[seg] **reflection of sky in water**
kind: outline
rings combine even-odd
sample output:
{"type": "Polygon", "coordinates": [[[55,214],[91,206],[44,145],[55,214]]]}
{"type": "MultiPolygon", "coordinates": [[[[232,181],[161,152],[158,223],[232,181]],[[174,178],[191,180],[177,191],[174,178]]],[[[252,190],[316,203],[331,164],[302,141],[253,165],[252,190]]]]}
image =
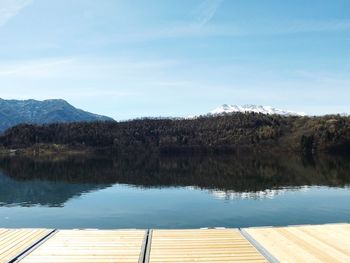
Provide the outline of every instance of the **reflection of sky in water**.
{"type": "Polygon", "coordinates": [[[69,200],[61,207],[34,206],[30,207],[14,206],[0,208],[0,227],[46,227],[69,228],[193,228],[214,226],[235,227],[267,225],[315,224],[319,223],[346,222],[350,221],[350,190],[345,188],[313,187],[297,189],[284,189],[272,198],[234,198],[230,200],[217,198],[211,191],[191,188],[165,188],[159,189],[153,188],[147,189],[117,184],[111,187],[86,193],[69,200]]]}

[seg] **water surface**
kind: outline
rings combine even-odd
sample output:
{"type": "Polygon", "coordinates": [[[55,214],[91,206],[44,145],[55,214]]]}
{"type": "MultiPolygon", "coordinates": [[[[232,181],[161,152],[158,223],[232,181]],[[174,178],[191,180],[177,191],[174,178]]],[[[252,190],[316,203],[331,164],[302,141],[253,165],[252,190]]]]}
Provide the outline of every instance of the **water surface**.
{"type": "Polygon", "coordinates": [[[0,227],[95,228],[192,228],[221,226],[225,227],[270,226],[300,224],[314,224],[344,222],[350,222],[350,163],[348,158],[336,157],[303,158],[299,156],[270,156],[248,155],[222,156],[173,156],[163,157],[149,156],[64,158],[54,159],[4,158],[0,160],[0,227]]]}

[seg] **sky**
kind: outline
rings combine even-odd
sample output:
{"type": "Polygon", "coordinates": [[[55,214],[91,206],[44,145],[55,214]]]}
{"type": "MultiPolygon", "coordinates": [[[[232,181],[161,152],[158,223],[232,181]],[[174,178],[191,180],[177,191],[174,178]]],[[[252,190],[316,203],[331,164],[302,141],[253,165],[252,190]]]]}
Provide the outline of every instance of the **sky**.
{"type": "Polygon", "coordinates": [[[225,103],[240,105],[248,104],[269,105],[274,107],[317,115],[321,114],[350,112],[350,0],[187,0],[181,1],[169,0],[0,0],[0,97],[6,99],[46,99],[63,98],[78,108],[110,116],[118,120],[146,117],[202,115],[225,103]]]}

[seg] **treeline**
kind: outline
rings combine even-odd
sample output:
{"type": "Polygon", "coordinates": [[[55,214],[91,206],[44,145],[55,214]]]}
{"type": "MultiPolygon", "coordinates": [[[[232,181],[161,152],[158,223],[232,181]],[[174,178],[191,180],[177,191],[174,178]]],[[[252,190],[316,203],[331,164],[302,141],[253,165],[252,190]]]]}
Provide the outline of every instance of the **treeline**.
{"type": "Polygon", "coordinates": [[[302,152],[308,154],[319,152],[350,152],[350,118],[337,115],[317,117],[288,117],[277,115],[268,115],[253,113],[236,113],[219,116],[211,117],[206,116],[193,119],[143,119],[121,122],[100,122],[88,123],[84,122],[74,123],[42,125],[19,125],[9,129],[0,138],[0,142],[4,147],[13,149],[33,147],[37,145],[59,144],[74,147],[107,148],[119,152],[142,151],[153,151],[169,153],[180,152],[208,151],[221,152],[234,151],[240,148],[251,148],[257,150],[272,149],[277,150],[302,152]]]}

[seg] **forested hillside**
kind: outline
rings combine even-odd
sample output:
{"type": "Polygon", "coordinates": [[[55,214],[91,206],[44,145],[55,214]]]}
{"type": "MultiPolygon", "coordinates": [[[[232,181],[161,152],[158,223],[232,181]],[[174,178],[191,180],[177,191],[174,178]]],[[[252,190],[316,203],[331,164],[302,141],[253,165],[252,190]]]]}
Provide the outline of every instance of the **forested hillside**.
{"type": "Polygon", "coordinates": [[[320,152],[350,152],[350,118],[337,115],[317,117],[302,117],[258,114],[254,113],[235,113],[212,117],[201,117],[193,119],[142,119],[123,122],[98,122],[90,123],[84,122],[43,125],[20,125],[7,130],[0,139],[0,143],[6,148],[16,149],[32,147],[36,145],[51,144],[96,148],[108,148],[117,151],[133,151],[184,152],[210,151],[221,152],[234,151],[240,148],[248,148],[258,150],[294,151],[309,154],[320,152]]]}

